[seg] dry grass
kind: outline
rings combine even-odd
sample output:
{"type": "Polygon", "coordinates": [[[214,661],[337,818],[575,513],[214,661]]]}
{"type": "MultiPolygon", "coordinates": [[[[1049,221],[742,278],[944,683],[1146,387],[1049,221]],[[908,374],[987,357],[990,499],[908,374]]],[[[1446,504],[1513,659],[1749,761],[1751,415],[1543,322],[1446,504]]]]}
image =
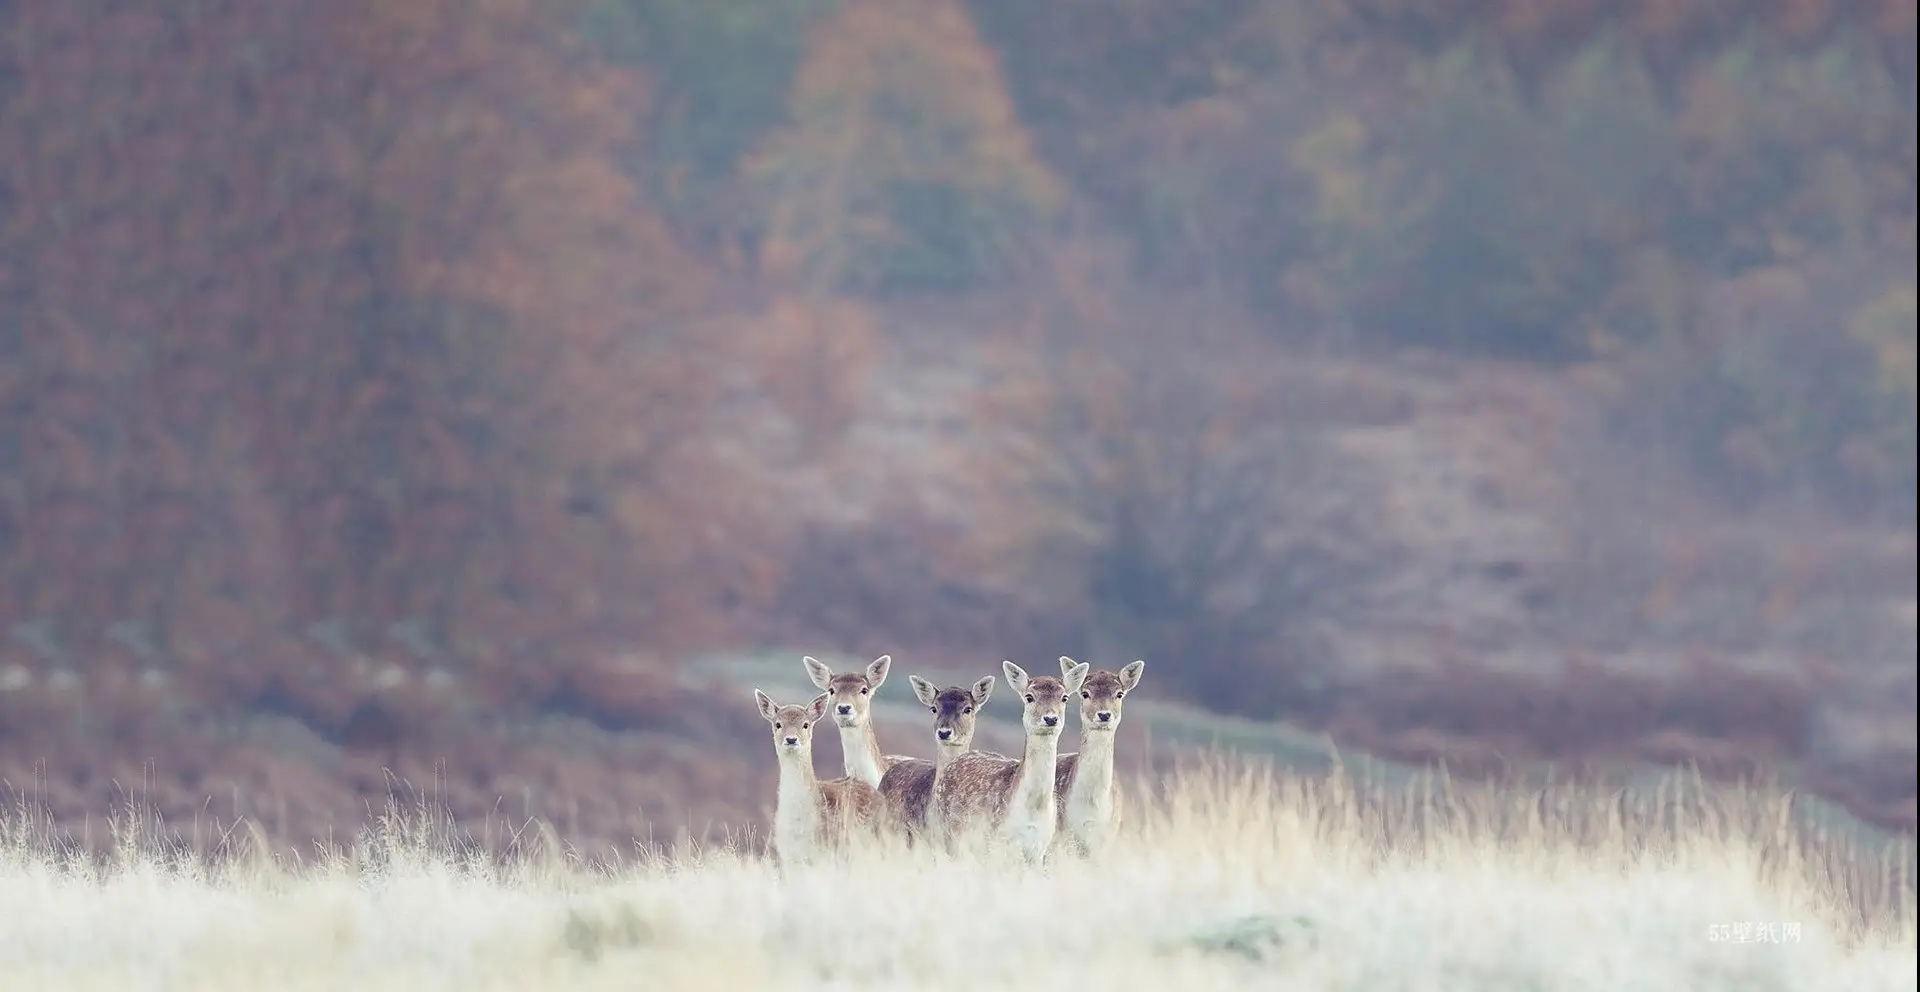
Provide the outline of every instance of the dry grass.
{"type": "Polygon", "coordinates": [[[26,806],[0,824],[0,967],[7,989],[937,988],[1082,987],[1377,989],[1914,989],[1915,916],[1909,845],[1876,855],[1797,828],[1787,796],[1673,780],[1644,794],[1573,784],[1533,791],[1458,787],[1439,777],[1390,791],[1359,787],[1350,776],[1300,777],[1225,762],[1194,767],[1134,793],[1131,820],[1110,856],[1032,871],[1002,858],[894,846],[784,872],[753,841],[583,858],[532,829],[493,853],[428,808],[392,816],[350,850],[274,859],[230,838],[218,857],[196,857],[130,818],[117,856],[90,858],[26,806]],[[1710,940],[1714,924],[1797,923],[1797,943],[1710,940]]]}

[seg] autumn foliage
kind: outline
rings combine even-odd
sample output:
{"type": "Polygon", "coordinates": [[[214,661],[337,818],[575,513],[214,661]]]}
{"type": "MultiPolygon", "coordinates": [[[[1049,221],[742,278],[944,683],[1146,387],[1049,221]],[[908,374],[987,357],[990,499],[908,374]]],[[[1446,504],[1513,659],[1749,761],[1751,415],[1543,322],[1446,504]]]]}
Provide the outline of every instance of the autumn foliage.
{"type": "Polygon", "coordinates": [[[7,507],[5,627],[36,632],[11,643],[38,667],[124,665],[217,686],[232,704],[269,697],[328,726],[345,719],[381,665],[485,681],[489,698],[539,700],[581,659],[637,640],[684,645],[721,595],[750,593],[754,567],[709,529],[684,525],[691,512],[719,527],[748,517],[738,489],[699,441],[719,386],[711,357],[725,344],[686,333],[711,282],[621,168],[648,96],[640,74],[583,58],[583,43],[565,31],[564,4],[201,4],[165,14],[106,5],[32,5],[13,14],[14,82],[4,108],[9,143],[4,278],[11,351],[5,385],[15,470],[7,507]]]}

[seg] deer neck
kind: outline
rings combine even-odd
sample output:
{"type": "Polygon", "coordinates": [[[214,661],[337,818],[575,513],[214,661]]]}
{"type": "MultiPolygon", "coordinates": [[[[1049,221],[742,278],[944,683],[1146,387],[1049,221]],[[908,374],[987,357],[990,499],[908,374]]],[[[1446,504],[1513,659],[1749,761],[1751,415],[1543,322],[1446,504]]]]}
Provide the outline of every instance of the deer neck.
{"type": "Polygon", "coordinates": [[[1081,746],[1068,796],[1068,808],[1103,807],[1110,804],[1113,781],[1115,731],[1083,731],[1081,746]]]}
{"type": "Polygon", "coordinates": [[[810,752],[791,754],[783,752],[779,756],[779,775],[776,817],[780,825],[793,826],[812,823],[817,811],[818,783],[812,764],[810,752]]]}
{"type": "Polygon", "coordinates": [[[969,750],[968,746],[954,746],[935,742],[934,763],[936,776],[944,772],[954,759],[969,750]]]}
{"type": "Polygon", "coordinates": [[[885,771],[882,755],[870,718],[854,727],[839,726],[846,776],[877,788],[885,771]]]}
{"type": "Polygon", "coordinates": [[[1047,735],[1027,734],[1019,776],[1010,799],[1010,807],[1018,809],[1035,808],[1051,803],[1054,793],[1054,781],[1060,734],[1056,733],[1047,735]]]}

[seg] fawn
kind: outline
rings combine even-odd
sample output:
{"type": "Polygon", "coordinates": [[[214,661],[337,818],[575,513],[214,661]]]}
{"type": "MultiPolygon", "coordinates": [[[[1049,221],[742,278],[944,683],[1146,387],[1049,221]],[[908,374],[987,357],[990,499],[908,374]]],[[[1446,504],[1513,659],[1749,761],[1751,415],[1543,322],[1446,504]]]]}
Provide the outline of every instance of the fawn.
{"type": "Polygon", "coordinates": [[[908,676],[915,694],[934,716],[935,756],[932,762],[910,757],[893,765],[884,774],[879,790],[894,818],[912,833],[929,828],[937,835],[939,830],[938,822],[930,822],[929,813],[940,776],[955,758],[970,749],[976,726],[977,711],[990,698],[995,678],[989,674],[974,683],[971,688],[953,687],[941,689],[920,676],[908,676]]]}
{"type": "Polygon", "coordinates": [[[864,672],[835,674],[823,663],[811,657],[803,657],[803,663],[812,682],[832,697],[829,710],[839,728],[846,776],[878,788],[886,770],[904,757],[882,755],[872,726],[870,711],[872,695],[886,679],[891,663],[890,655],[883,655],[866,666],[864,672]]]}
{"type": "MultiPolygon", "coordinates": [[[[1115,788],[1113,767],[1115,736],[1122,717],[1124,698],[1138,683],[1144,671],[1144,661],[1136,660],[1116,672],[1097,670],[1086,676],[1080,688],[1081,751],[1060,756],[1057,761],[1055,786],[1060,805],[1059,829],[1063,842],[1082,854],[1091,854],[1100,849],[1110,837],[1118,818],[1119,797],[1115,788]]],[[[1070,671],[1087,666],[1063,655],[1059,660],[1063,676],[1070,671]]]]}
{"type": "Polygon", "coordinates": [[[973,750],[954,759],[941,775],[935,791],[934,815],[946,829],[983,824],[991,827],[994,836],[1018,849],[1032,863],[1043,861],[1056,833],[1058,816],[1054,788],[1059,737],[1065,710],[1087,675],[1088,667],[1083,663],[1066,671],[1062,677],[1032,676],[1010,661],[1003,661],[1004,675],[1023,701],[1022,720],[1025,737],[1023,756],[1017,760],[973,750]]]}
{"type": "Polygon", "coordinates": [[[762,690],[753,690],[761,714],[769,723],[780,769],[773,837],[782,863],[803,863],[824,849],[843,844],[855,829],[871,829],[878,821],[882,806],[878,793],[864,782],[850,777],[820,782],[813,769],[811,746],[814,725],[826,714],[830,694],[821,694],[805,706],[777,706],[762,690]]]}

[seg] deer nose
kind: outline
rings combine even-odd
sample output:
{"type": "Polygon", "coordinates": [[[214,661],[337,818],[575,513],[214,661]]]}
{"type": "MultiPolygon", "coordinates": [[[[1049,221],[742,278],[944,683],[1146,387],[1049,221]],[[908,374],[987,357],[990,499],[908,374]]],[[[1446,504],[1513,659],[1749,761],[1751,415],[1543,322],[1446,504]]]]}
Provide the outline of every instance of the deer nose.
{"type": "Polygon", "coordinates": [[[1110,711],[1099,711],[1096,715],[1098,721],[1103,723],[1111,721],[1112,715],[1110,711]]]}
{"type": "Polygon", "coordinates": [[[849,715],[852,713],[853,707],[849,704],[839,704],[837,708],[840,715],[849,715]]]}
{"type": "Polygon", "coordinates": [[[785,743],[790,746],[797,745],[799,739],[795,736],[789,736],[785,738],[785,743]]]}
{"type": "Polygon", "coordinates": [[[936,730],[937,738],[944,741],[951,738],[953,731],[948,728],[940,728],[936,730]]]}
{"type": "Polygon", "coordinates": [[[1058,715],[1049,714],[1042,717],[1043,723],[1047,726],[1057,726],[1059,719],[1058,715]]]}

